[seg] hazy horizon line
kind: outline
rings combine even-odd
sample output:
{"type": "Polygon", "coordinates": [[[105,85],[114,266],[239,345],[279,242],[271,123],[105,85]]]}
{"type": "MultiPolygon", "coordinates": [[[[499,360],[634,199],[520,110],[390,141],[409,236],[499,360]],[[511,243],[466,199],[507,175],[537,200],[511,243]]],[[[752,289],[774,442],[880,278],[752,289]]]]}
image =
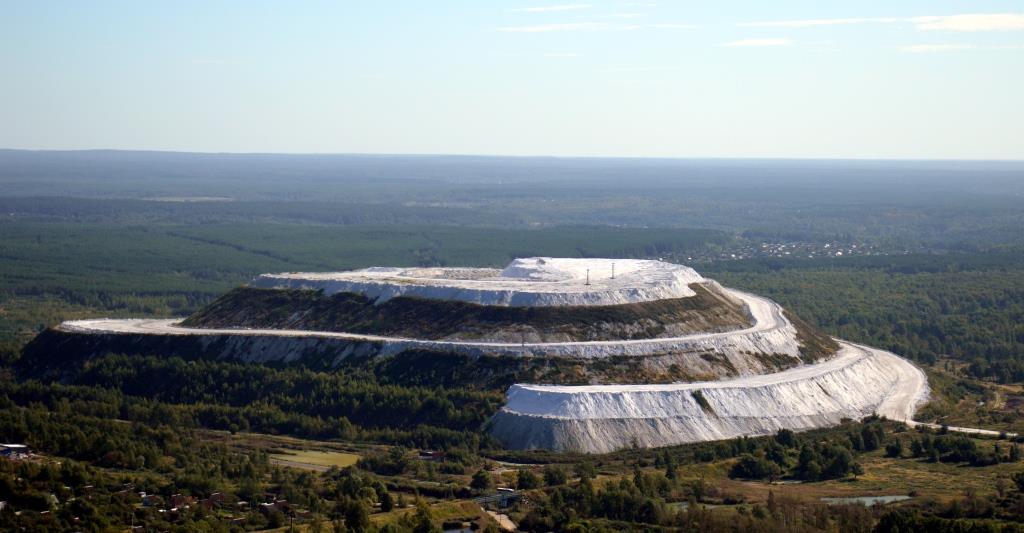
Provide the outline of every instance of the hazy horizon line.
{"type": "Polygon", "coordinates": [[[251,152],[154,149],[90,148],[73,148],[69,149],[51,148],[10,148],[0,147],[0,152],[67,153],[108,152],[165,154],[172,155],[245,156],[330,156],[357,157],[417,157],[486,158],[551,159],[598,159],[621,160],[671,160],[684,161],[688,160],[789,161],[842,161],[865,162],[873,161],[914,162],[995,162],[1024,163],[1024,157],[1014,158],[944,157],[942,158],[909,156],[891,157],[809,156],[707,156],[691,155],[671,156],[561,155],[539,154],[453,153],[381,152],[291,152],[255,151],[251,152]]]}

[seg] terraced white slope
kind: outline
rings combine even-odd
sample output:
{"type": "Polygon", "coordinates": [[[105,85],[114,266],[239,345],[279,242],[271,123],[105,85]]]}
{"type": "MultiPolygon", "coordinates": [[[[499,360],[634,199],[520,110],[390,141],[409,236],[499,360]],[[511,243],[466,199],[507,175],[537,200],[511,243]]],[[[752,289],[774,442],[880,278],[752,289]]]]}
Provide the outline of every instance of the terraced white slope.
{"type": "Polygon", "coordinates": [[[706,333],[675,337],[630,340],[542,343],[512,343],[465,341],[443,341],[401,338],[359,334],[300,330],[252,329],[209,329],[187,328],[179,326],[180,319],[92,319],[63,322],[57,329],[68,332],[91,334],[107,334],[111,333],[157,335],[240,336],[315,338],[381,343],[381,354],[388,355],[411,349],[442,351],[469,355],[542,356],[597,358],[619,356],[639,356],[675,352],[714,352],[727,357],[742,372],[746,353],[769,354],[784,354],[796,359],[800,355],[795,328],[784,316],[780,306],[770,300],[750,294],[723,288],[723,292],[742,301],[751,317],[752,326],[746,329],[719,333],[706,333]]]}
{"type": "Polygon", "coordinates": [[[512,306],[571,306],[624,304],[694,296],[688,284],[705,281],[695,270],[685,266],[650,260],[551,258],[534,257],[513,260],[504,270],[471,268],[392,268],[378,267],[346,272],[263,274],[250,282],[251,286],[262,288],[294,288],[323,290],[325,294],[353,292],[381,301],[400,296],[461,301],[485,305],[512,306]]]}
{"type": "Polygon", "coordinates": [[[835,357],[822,363],[797,367],[774,374],[747,376],[733,380],[669,385],[570,386],[515,385],[508,391],[508,404],[492,419],[492,433],[508,447],[519,449],[537,448],[595,453],[604,453],[632,446],[652,447],[774,433],[780,429],[803,430],[835,425],[845,418],[857,419],[875,412],[897,420],[910,420],[917,406],[927,398],[928,390],[924,373],[908,362],[888,352],[842,342],[842,349],[835,357]],[[698,395],[707,403],[704,407],[698,399],[698,395]]]}
{"type": "MultiPolygon", "coordinates": [[[[841,351],[829,360],[767,375],[758,355],[787,355],[798,365],[800,348],[796,330],[774,301],[723,287],[722,293],[743,303],[753,326],[742,330],[650,339],[582,342],[528,343],[429,340],[319,331],[261,329],[200,329],[180,327],[179,320],[85,320],[65,322],[57,328],[65,332],[90,335],[194,336],[204,350],[215,346],[216,356],[255,361],[292,361],[315,351],[339,358],[397,354],[410,349],[462,354],[521,357],[542,356],[589,358],[634,356],[697,368],[707,354],[740,378],[730,380],[668,385],[616,385],[570,386],[516,385],[508,390],[508,404],[491,420],[492,433],[509,447],[604,452],[631,446],[658,446],[772,433],[783,428],[799,430],[830,426],[845,418],[858,418],[874,412],[909,422],[918,405],[928,397],[925,374],[908,362],[888,352],[843,342],[841,351]]],[[[655,261],[615,261],[616,279],[611,279],[611,260],[533,258],[515,261],[502,271],[491,269],[370,269],[345,273],[263,275],[252,283],[257,286],[322,289],[326,292],[355,291],[380,300],[402,295],[459,300],[490,305],[606,305],[692,296],[691,282],[715,284],[688,268],[655,261]],[[589,268],[591,285],[585,284],[589,268]]]]}

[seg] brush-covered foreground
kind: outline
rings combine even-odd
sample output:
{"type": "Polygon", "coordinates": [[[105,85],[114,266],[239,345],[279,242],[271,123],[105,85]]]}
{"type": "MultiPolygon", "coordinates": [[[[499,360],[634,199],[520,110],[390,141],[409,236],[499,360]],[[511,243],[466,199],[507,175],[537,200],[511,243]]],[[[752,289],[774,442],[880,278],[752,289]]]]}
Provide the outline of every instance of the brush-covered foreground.
{"type": "Polygon", "coordinates": [[[52,400],[41,397],[38,385],[3,382],[0,438],[24,440],[37,452],[30,457],[0,458],[0,496],[10,508],[0,512],[2,529],[104,531],[134,524],[165,530],[243,531],[294,525],[306,531],[424,531],[468,527],[493,530],[509,520],[525,531],[679,531],[1018,531],[1024,505],[1024,465],[1021,445],[1005,439],[985,439],[907,428],[899,423],[872,418],[831,429],[646,450],[628,450],[602,456],[504,451],[485,442],[427,447],[410,438],[398,444],[379,444],[379,437],[315,440],[263,433],[203,429],[209,420],[185,406],[82,385],[56,386],[52,400]],[[895,502],[864,506],[863,501],[889,497],[895,502]]]}
{"type": "MultiPolygon", "coordinates": [[[[478,431],[502,403],[501,390],[444,385],[452,376],[394,373],[382,367],[330,371],[177,358],[110,355],[84,362],[62,374],[61,382],[36,381],[9,366],[0,385],[0,440],[27,443],[38,455],[13,461],[1,459],[8,479],[0,496],[22,514],[0,514],[6,527],[101,530],[130,522],[163,529],[253,530],[285,524],[288,519],[313,530],[412,530],[474,523],[484,529],[509,519],[527,531],[651,529],[865,531],[897,522],[932,528],[961,528],[980,520],[984,527],[1014,527],[1024,505],[1015,474],[1024,470],[1018,443],[907,429],[902,424],[873,419],[806,433],[781,432],[772,436],[592,456],[503,450],[478,431]],[[907,496],[911,499],[874,508],[827,503],[820,498],[907,496]],[[503,495],[496,487],[514,488],[517,500],[506,507],[481,497],[503,495]],[[493,507],[498,517],[481,510],[493,507]]],[[[969,378],[965,367],[942,362],[928,370],[941,385],[929,411],[952,408],[949,420],[973,422],[978,399],[997,394],[1006,387],[969,378]]],[[[1008,415],[1013,407],[999,402],[991,410],[1008,415]]]]}

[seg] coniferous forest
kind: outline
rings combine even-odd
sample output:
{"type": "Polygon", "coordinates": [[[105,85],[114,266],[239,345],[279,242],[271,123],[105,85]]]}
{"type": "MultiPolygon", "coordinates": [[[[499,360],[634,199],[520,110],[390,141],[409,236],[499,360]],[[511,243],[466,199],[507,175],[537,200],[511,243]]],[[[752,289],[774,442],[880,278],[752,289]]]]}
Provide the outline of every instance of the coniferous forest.
{"type": "Polygon", "coordinates": [[[633,168],[626,162],[569,161],[557,169],[533,160],[429,161],[421,168],[383,157],[371,176],[364,160],[324,159],[300,172],[270,159],[233,168],[250,179],[243,189],[220,167],[182,155],[139,155],[130,163],[116,155],[0,153],[0,444],[25,444],[33,453],[0,456],[0,531],[27,531],[258,531],[383,531],[498,530],[502,514],[524,531],[1024,531],[1024,464],[1018,434],[1024,432],[1024,227],[1019,165],[981,163],[937,170],[934,163],[854,164],[827,168],[844,182],[819,181],[821,166],[791,162],[764,162],[777,178],[772,188],[745,164],[670,161],[633,168]],[[504,450],[486,431],[488,420],[501,406],[511,372],[490,361],[486,379],[473,379],[464,360],[361,361],[334,369],[298,364],[260,364],[206,359],[190,354],[103,354],[87,359],[32,340],[62,320],[90,317],[184,317],[262,272],[351,269],[376,265],[501,266],[516,256],[657,258],[687,264],[722,284],[767,296],[826,333],[903,354],[926,370],[933,395],[917,418],[937,424],[932,430],[874,417],[847,421],[835,428],[600,455],[504,450]],[[184,201],[171,193],[184,179],[204,201],[184,201]],[[1003,435],[986,437],[948,431],[955,426],[987,428],[1003,435]],[[508,507],[487,499],[515,493],[508,507]]]}

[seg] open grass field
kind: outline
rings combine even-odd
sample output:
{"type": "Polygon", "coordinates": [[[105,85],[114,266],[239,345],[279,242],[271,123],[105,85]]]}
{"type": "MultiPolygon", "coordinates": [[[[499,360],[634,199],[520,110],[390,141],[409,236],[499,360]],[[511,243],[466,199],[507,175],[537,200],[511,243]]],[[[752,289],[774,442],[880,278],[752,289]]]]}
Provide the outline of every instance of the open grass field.
{"type": "Polygon", "coordinates": [[[203,430],[198,433],[206,440],[224,445],[231,449],[245,453],[260,451],[268,454],[268,462],[273,465],[319,472],[324,472],[334,467],[343,468],[355,465],[366,452],[384,448],[379,446],[365,445],[304,439],[282,435],[271,435],[241,432],[233,434],[226,431],[203,430]]]}
{"type": "MultiPolygon", "coordinates": [[[[1004,463],[990,466],[976,467],[961,463],[932,463],[922,459],[908,457],[894,458],[885,457],[882,450],[862,454],[858,456],[864,473],[853,477],[815,482],[783,481],[776,482],[739,480],[728,478],[729,469],[736,461],[732,459],[707,463],[692,464],[679,467],[679,478],[682,483],[702,482],[714,488],[718,499],[728,498],[750,504],[767,502],[771,491],[776,497],[785,496],[808,502],[817,502],[825,498],[870,497],[888,495],[902,495],[911,496],[907,503],[930,501],[945,502],[971,492],[985,498],[996,498],[996,480],[1000,478],[1007,480],[1015,473],[1024,472],[1024,463],[1004,463]]],[[[1005,451],[1007,442],[990,439],[973,439],[981,448],[991,448],[996,441],[1005,451]]],[[[602,484],[615,483],[627,473],[616,476],[603,475],[599,479],[602,484]]],[[[914,430],[909,430],[897,437],[906,441],[918,434],[914,430]]],[[[715,506],[716,510],[723,511],[731,506],[715,506]]]]}
{"type": "Polygon", "coordinates": [[[1020,434],[1024,432],[1024,387],[1019,383],[997,383],[990,380],[971,378],[968,373],[968,365],[956,360],[944,359],[926,368],[930,386],[933,392],[931,401],[919,413],[918,420],[929,421],[950,426],[972,427],[1020,434]]]}
{"type": "MultiPolygon", "coordinates": [[[[495,521],[479,505],[471,501],[461,500],[463,501],[441,501],[432,503],[429,507],[432,517],[438,521],[459,521],[475,523],[482,527],[495,521]]],[[[390,523],[396,523],[404,519],[408,520],[410,516],[418,512],[414,506],[409,506],[401,509],[395,509],[387,513],[376,513],[371,516],[371,521],[375,526],[382,527],[390,523]]]]}
{"type": "Polygon", "coordinates": [[[345,454],[352,455],[357,457],[370,451],[380,451],[387,447],[377,445],[299,438],[286,435],[272,435],[259,433],[243,432],[231,433],[227,431],[202,429],[196,432],[205,440],[225,445],[230,448],[241,450],[260,450],[268,453],[293,454],[303,451],[345,454]]]}
{"type": "Polygon", "coordinates": [[[269,455],[271,464],[324,472],[332,467],[344,468],[356,464],[361,456],[350,453],[312,450],[289,451],[269,455]]]}

